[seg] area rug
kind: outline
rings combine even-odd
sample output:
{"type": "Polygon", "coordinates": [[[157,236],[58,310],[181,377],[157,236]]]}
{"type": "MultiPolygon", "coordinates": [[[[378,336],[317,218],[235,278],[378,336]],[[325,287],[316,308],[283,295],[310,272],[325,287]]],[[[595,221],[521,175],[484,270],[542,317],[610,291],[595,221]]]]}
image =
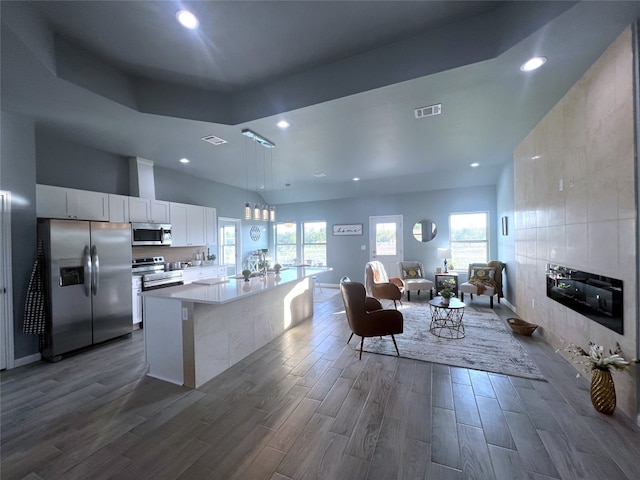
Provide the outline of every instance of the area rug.
{"type": "MultiPolygon", "coordinates": [[[[403,334],[395,335],[401,357],[527,378],[545,380],[540,371],[521,344],[513,338],[513,334],[504,322],[491,309],[466,305],[463,319],[466,335],[463,339],[452,339],[440,338],[428,332],[431,316],[428,301],[420,302],[404,302],[399,309],[403,314],[404,319],[403,334]]],[[[364,351],[395,356],[396,352],[391,337],[381,337],[366,338],[364,342],[364,351]]]]}

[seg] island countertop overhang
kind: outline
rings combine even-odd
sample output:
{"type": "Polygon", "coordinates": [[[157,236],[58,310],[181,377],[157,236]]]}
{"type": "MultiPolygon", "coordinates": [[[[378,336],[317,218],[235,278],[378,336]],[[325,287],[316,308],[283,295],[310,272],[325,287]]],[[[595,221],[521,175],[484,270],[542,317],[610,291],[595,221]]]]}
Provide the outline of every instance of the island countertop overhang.
{"type": "Polygon", "coordinates": [[[221,279],[221,283],[209,285],[194,283],[186,285],[177,286],[143,292],[140,296],[155,298],[174,299],[179,301],[218,305],[228,303],[272,290],[285,285],[296,282],[308,277],[313,277],[331,271],[332,267],[296,267],[281,271],[279,275],[271,272],[264,276],[252,277],[247,283],[241,278],[221,279]]]}

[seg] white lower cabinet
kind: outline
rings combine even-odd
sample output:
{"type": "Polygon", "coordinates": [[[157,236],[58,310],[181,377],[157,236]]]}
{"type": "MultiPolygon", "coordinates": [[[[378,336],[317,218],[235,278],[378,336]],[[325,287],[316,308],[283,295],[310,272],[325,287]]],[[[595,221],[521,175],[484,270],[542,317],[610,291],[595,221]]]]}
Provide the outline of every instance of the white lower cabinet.
{"type": "Polygon", "coordinates": [[[142,280],[140,276],[134,275],[132,278],[132,308],[133,324],[135,325],[141,323],[143,318],[142,311],[142,299],[139,295],[142,291],[142,280]]]}
{"type": "Polygon", "coordinates": [[[210,266],[203,266],[199,267],[193,267],[185,269],[183,273],[184,279],[184,284],[189,284],[194,282],[198,280],[214,278],[218,278],[226,276],[226,267],[210,266]]]}

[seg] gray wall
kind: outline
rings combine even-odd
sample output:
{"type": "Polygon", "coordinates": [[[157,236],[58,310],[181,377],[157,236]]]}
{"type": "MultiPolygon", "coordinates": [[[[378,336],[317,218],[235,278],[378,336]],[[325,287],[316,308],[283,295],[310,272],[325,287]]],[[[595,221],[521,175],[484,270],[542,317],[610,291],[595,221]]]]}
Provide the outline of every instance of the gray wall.
{"type": "Polygon", "coordinates": [[[121,156],[87,147],[71,142],[49,133],[45,132],[38,128],[36,132],[36,183],[115,194],[129,195],[129,167],[127,158],[121,156]]]}
{"type": "Polygon", "coordinates": [[[12,275],[12,297],[14,316],[14,344],[15,358],[21,358],[38,352],[38,336],[22,334],[22,329],[26,292],[36,252],[36,223],[35,200],[36,159],[35,144],[35,129],[33,121],[1,111],[0,162],[0,189],[10,192],[12,200],[11,211],[12,275]]]}
{"type": "Polygon", "coordinates": [[[516,276],[515,249],[514,188],[514,166],[512,160],[502,170],[496,189],[497,204],[498,252],[498,257],[502,262],[507,264],[505,272],[505,283],[503,287],[505,299],[515,307],[516,303],[515,280],[516,276]],[[501,226],[501,217],[507,216],[508,234],[505,236],[502,235],[501,226]]]}
{"type": "Polygon", "coordinates": [[[471,193],[468,189],[454,189],[338,200],[282,205],[278,206],[278,221],[289,221],[296,222],[322,220],[327,221],[327,264],[335,269],[319,278],[322,283],[338,283],[340,278],[345,275],[358,281],[364,277],[364,265],[369,259],[369,217],[384,215],[403,215],[404,258],[408,260],[418,260],[423,262],[428,276],[433,277],[433,271],[443,262],[437,258],[437,247],[449,246],[449,233],[448,214],[476,211],[488,211],[490,216],[490,258],[494,259],[498,256],[497,237],[496,190],[494,186],[474,187],[471,193]],[[424,243],[416,241],[412,234],[413,225],[418,221],[427,218],[434,220],[438,228],[437,237],[430,242],[424,243]],[[353,224],[363,223],[363,236],[331,236],[331,229],[333,224],[353,224]],[[361,245],[366,245],[366,250],[361,250],[361,245]]]}

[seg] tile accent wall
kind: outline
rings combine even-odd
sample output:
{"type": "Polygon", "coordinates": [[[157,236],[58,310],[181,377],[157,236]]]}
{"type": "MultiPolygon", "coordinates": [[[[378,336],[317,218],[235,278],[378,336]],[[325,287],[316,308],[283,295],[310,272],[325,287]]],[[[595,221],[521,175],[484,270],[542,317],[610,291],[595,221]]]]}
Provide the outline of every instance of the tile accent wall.
{"type": "MultiPolygon", "coordinates": [[[[619,342],[626,357],[632,358],[635,354],[638,323],[636,269],[635,149],[634,145],[632,32],[628,27],[514,151],[516,262],[516,298],[519,314],[523,319],[541,325],[539,330],[552,345],[560,349],[565,341],[587,347],[589,340],[611,349],[619,342]],[[620,335],[546,297],[545,284],[545,271],[547,262],[559,264],[620,279],[624,282],[624,335],[620,335]]],[[[636,379],[630,372],[615,372],[614,377],[619,408],[633,419],[637,416],[636,379]]]]}

